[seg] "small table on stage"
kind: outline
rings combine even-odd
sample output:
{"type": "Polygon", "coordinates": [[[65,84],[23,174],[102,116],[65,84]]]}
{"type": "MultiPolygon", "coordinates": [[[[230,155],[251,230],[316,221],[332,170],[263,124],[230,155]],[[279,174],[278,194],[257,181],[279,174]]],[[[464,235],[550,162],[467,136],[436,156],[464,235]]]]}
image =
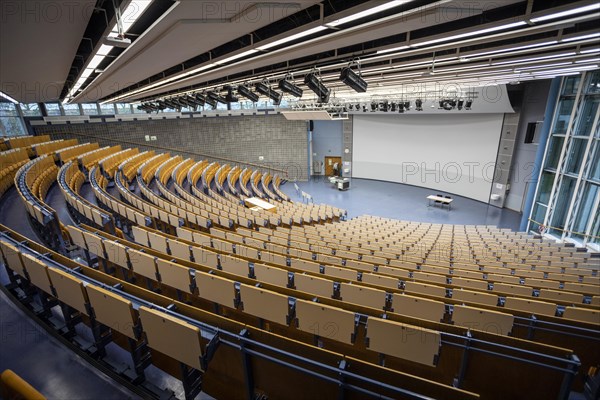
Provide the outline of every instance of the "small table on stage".
{"type": "Polygon", "coordinates": [[[453,200],[452,198],[441,197],[439,196],[434,195],[430,195],[426,197],[429,201],[429,205],[427,206],[431,206],[431,201],[433,201],[442,204],[440,205],[444,205],[444,204],[448,206],[449,210],[451,209],[451,204],[453,200]]]}

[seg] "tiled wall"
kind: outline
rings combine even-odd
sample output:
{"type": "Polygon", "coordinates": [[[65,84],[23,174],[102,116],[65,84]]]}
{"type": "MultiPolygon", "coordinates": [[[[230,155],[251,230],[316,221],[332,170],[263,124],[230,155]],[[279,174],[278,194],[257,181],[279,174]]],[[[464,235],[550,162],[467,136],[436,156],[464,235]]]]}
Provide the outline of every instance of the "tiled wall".
{"type": "Polygon", "coordinates": [[[153,149],[157,152],[168,152],[196,159],[209,159],[223,163],[218,157],[231,159],[244,163],[252,163],[287,170],[289,179],[306,180],[308,159],[307,152],[307,123],[303,121],[289,121],[280,115],[259,115],[204,118],[186,118],[162,120],[115,122],[34,126],[36,134],[51,134],[53,139],[77,138],[80,143],[91,142],[98,142],[102,145],[110,145],[121,144],[125,147],[136,147],[146,150],[153,149]],[[146,135],[156,136],[156,141],[145,141],[146,135]],[[263,161],[258,160],[260,156],[264,157],[263,161]]]}

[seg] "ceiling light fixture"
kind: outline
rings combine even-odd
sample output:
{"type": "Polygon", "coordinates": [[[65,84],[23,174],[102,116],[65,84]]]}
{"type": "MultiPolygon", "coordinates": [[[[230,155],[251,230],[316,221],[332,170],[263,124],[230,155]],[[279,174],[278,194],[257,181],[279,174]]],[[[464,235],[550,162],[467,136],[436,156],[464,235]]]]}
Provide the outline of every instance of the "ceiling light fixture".
{"type": "Polygon", "coordinates": [[[538,22],[550,20],[572,15],[600,9],[600,3],[593,4],[559,12],[538,17],[531,19],[531,22],[537,23],[538,22]]]}

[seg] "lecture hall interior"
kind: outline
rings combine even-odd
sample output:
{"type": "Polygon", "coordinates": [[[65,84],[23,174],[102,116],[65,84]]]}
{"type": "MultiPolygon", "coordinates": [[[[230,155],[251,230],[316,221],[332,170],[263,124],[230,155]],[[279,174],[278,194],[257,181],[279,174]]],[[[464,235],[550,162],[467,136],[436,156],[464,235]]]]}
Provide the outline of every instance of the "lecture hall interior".
{"type": "Polygon", "coordinates": [[[600,400],[600,1],[591,0],[1,0],[0,11],[0,399],[247,399],[600,400]]]}

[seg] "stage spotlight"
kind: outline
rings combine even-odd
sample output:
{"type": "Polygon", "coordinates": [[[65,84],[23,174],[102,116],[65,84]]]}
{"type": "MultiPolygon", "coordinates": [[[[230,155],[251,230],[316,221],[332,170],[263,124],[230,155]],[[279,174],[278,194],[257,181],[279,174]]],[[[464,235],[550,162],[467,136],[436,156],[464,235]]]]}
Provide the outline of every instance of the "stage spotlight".
{"type": "Polygon", "coordinates": [[[226,99],[219,94],[213,91],[209,91],[208,93],[207,91],[207,97],[215,101],[223,104],[227,104],[228,102],[226,99]]]}
{"type": "Polygon", "coordinates": [[[234,91],[233,87],[232,87],[228,85],[224,87],[227,91],[225,98],[228,103],[235,103],[239,101],[239,99],[238,97],[234,95],[233,91],[234,91]]]}
{"type": "Polygon", "coordinates": [[[308,87],[311,90],[316,94],[320,103],[326,103],[329,101],[330,91],[328,88],[323,85],[316,73],[312,72],[305,76],[304,82],[308,87]]]}
{"type": "Polygon", "coordinates": [[[388,101],[386,100],[387,101],[382,102],[380,106],[380,109],[385,112],[388,112],[388,101]]]}
{"type": "Polygon", "coordinates": [[[237,88],[237,93],[241,95],[253,102],[255,103],[259,101],[259,97],[256,93],[252,92],[249,88],[244,85],[239,85],[237,88]]]}
{"type": "Polygon", "coordinates": [[[371,106],[371,112],[375,112],[377,110],[378,106],[378,104],[377,103],[373,103],[372,101],[371,106]]]}
{"type": "Polygon", "coordinates": [[[472,99],[468,99],[465,104],[465,110],[471,110],[471,108],[473,101],[472,99]]]}
{"type": "Polygon", "coordinates": [[[462,110],[463,109],[464,101],[463,99],[459,99],[457,105],[458,110],[462,110]]]}
{"type": "Polygon", "coordinates": [[[204,106],[206,102],[205,96],[199,93],[196,93],[194,97],[196,102],[199,106],[204,106]]]}
{"type": "Polygon", "coordinates": [[[360,71],[358,74],[349,67],[346,67],[341,70],[340,79],[342,82],[357,92],[363,93],[367,91],[368,84],[360,75],[360,71]]]}
{"type": "Polygon", "coordinates": [[[421,99],[418,99],[415,101],[416,111],[423,111],[423,103],[421,99]]]}
{"type": "Polygon", "coordinates": [[[283,79],[279,81],[278,86],[283,92],[290,94],[295,97],[301,98],[303,94],[303,90],[292,82],[292,81],[287,80],[287,78],[283,78],[283,79]]]}
{"type": "Polygon", "coordinates": [[[404,113],[405,109],[405,104],[401,102],[399,103],[398,104],[398,109],[399,113],[404,113]]]}
{"type": "Polygon", "coordinates": [[[354,105],[353,104],[349,104],[348,107],[349,110],[352,111],[354,107],[354,105]]]}
{"type": "Polygon", "coordinates": [[[410,101],[405,101],[404,103],[404,107],[406,111],[409,111],[410,109],[410,101]]]}
{"type": "Polygon", "coordinates": [[[282,93],[274,91],[264,82],[258,82],[255,86],[256,91],[268,97],[272,100],[274,105],[279,105],[281,102],[283,96],[282,93]]]}
{"type": "Polygon", "coordinates": [[[205,101],[205,103],[212,107],[214,110],[217,106],[217,101],[208,94],[211,92],[203,94],[205,101]]]}
{"type": "Polygon", "coordinates": [[[391,112],[395,112],[396,110],[396,103],[392,102],[390,105],[390,110],[391,112]]]}

